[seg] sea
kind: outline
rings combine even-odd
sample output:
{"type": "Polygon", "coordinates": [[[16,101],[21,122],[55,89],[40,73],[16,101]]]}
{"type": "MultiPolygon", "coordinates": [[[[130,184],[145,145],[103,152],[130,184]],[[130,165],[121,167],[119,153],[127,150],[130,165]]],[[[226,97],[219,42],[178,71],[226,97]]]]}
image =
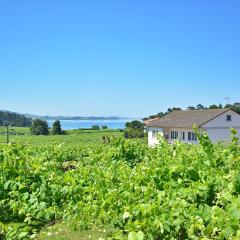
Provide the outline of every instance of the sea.
{"type": "MultiPolygon", "coordinates": [[[[127,122],[131,122],[129,121],[137,120],[141,121],[141,119],[128,119],[125,118],[121,119],[113,119],[95,120],[60,120],[62,130],[70,130],[84,128],[91,128],[93,125],[106,126],[110,129],[121,129],[125,128],[126,121],[127,122]]],[[[47,120],[49,126],[52,127],[53,123],[56,120],[47,120]]]]}

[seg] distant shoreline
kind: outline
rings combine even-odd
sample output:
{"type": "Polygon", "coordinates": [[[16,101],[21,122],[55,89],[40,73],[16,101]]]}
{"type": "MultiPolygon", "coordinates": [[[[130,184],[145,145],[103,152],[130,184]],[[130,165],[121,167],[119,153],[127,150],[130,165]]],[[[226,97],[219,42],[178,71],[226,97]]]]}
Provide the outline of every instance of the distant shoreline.
{"type": "MultiPolygon", "coordinates": [[[[120,118],[111,119],[109,118],[101,118],[99,119],[95,118],[93,119],[82,119],[78,120],[74,119],[63,120],[59,119],[62,129],[66,130],[81,129],[89,129],[93,127],[91,126],[97,125],[101,128],[103,126],[107,127],[109,129],[124,129],[127,122],[129,122],[136,119],[130,119],[124,118],[126,119],[120,118]]],[[[51,119],[49,119],[45,120],[51,128],[55,120],[51,119]]]]}
{"type": "Polygon", "coordinates": [[[131,119],[133,118],[123,117],[81,117],[75,116],[77,117],[61,116],[38,116],[24,115],[33,119],[34,119],[38,118],[44,120],[114,120],[131,119]]]}

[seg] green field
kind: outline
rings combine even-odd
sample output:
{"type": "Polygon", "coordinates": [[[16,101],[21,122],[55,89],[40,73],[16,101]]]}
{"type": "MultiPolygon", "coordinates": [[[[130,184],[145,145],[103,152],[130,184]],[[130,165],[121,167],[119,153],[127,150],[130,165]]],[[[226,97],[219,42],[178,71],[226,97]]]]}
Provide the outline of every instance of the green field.
{"type": "MultiPolygon", "coordinates": [[[[69,148],[90,145],[98,144],[103,142],[102,138],[105,136],[122,137],[124,133],[119,130],[113,130],[109,129],[103,130],[72,130],[66,131],[66,135],[50,135],[46,136],[40,135],[31,135],[29,128],[14,127],[16,128],[10,128],[10,142],[15,143],[19,143],[28,145],[39,146],[49,145],[56,144],[62,144],[64,147],[69,148]]],[[[6,143],[6,127],[0,127],[0,143],[6,143]]]]}

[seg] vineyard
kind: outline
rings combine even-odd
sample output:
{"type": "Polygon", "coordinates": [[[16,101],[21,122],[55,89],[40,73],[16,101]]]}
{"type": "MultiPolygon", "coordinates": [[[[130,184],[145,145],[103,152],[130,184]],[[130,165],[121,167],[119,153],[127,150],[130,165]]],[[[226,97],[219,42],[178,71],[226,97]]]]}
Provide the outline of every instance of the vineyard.
{"type": "MultiPolygon", "coordinates": [[[[206,135],[198,135],[200,145],[191,145],[178,142],[172,145],[167,144],[162,138],[159,147],[150,148],[141,141],[131,141],[119,138],[114,138],[107,143],[68,149],[63,148],[60,144],[49,146],[29,146],[17,144],[0,145],[0,239],[38,239],[43,229],[60,224],[68,225],[74,231],[86,232],[97,228],[100,233],[98,239],[120,239],[137,240],[150,239],[154,240],[167,239],[240,239],[240,149],[238,140],[232,129],[232,142],[228,145],[211,143],[206,135]]],[[[46,232],[46,236],[42,239],[63,239],[55,233],[51,236],[46,232]]]]}

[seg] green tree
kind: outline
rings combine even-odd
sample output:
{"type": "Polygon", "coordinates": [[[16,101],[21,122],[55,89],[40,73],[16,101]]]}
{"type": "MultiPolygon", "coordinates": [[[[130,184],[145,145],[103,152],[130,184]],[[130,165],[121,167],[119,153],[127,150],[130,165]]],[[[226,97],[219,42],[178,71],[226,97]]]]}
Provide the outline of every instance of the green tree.
{"type": "Polygon", "coordinates": [[[232,104],[227,104],[223,107],[226,108],[232,108],[232,104]]]}
{"type": "Polygon", "coordinates": [[[104,125],[105,126],[100,127],[104,130],[105,129],[108,129],[108,127],[104,125]]]}
{"type": "Polygon", "coordinates": [[[33,119],[32,125],[30,129],[31,129],[31,133],[35,135],[48,135],[49,133],[48,125],[47,122],[40,119],[35,119],[34,121],[33,119]]]}
{"type": "Polygon", "coordinates": [[[149,116],[148,118],[144,118],[143,120],[152,119],[156,118],[160,118],[164,116],[166,114],[162,112],[160,112],[154,115],[149,116]]]}
{"type": "Polygon", "coordinates": [[[177,111],[181,111],[182,109],[178,107],[174,107],[172,108],[168,108],[167,112],[164,114],[172,113],[170,112],[177,111]]]}
{"type": "Polygon", "coordinates": [[[155,116],[159,117],[163,117],[165,114],[166,113],[160,112],[155,116]]]}
{"type": "Polygon", "coordinates": [[[125,125],[126,128],[130,128],[135,130],[139,129],[137,130],[143,130],[144,129],[144,125],[143,122],[137,120],[133,120],[135,121],[127,122],[125,125]]]}
{"type": "Polygon", "coordinates": [[[194,110],[197,109],[193,106],[190,106],[186,109],[190,110],[194,110]]]}
{"type": "Polygon", "coordinates": [[[240,103],[234,103],[231,107],[231,109],[239,114],[240,114],[240,103]]]}
{"type": "Polygon", "coordinates": [[[125,124],[126,128],[124,130],[124,137],[127,138],[140,138],[144,137],[144,126],[143,122],[136,120],[135,120],[131,122],[128,122],[125,124]]]}
{"type": "Polygon", "coordinates": [[[32,119],[30,118],[28,118],[21,114],[9,112],[10,111],[0,111],[0,125],[4,125],[5,122],[8,122],[11,126],[22,127],[30,127],[32,122],[32,119]]]}
{"type": "Polygon", "coordinates": [[[144,136],[144,131],[142,130],[134,130],[129,128],[125,128],[127,129],[124,129],[124,137],[127,138],[143,138],[144,136]]]}
{"type": "Polygon", "coordinates": [[[237,113],[240,114],[240,103],[236,102],[238,103],[231,104],[227,104],[223,107],[226,108],[230,108],[237,113]]]}
{"type": "Polygon", "coordinates": [[[172,108],[168,108],[167,112],[160,112],[156,114],[152,115],[151,115],[148,117],[143,118],[144,121],[149,119],[153,119],[158,117],[159,118],[160,118],[166,115],[167,114],[172,112],[173,111],[181,111],[182,109],[178,107],[174,107],[172,108]]]}
{"type": "Polygon", "coordinates": [[[92,128],[92,130],[100,130],[100,129],[99,125],[93,125],[92,128]]]}
{"type": "Polygon", "coordinates": [[[215,104],[213,104],[209,106],[209,109],[218,109],[219,107],[215,104]]]}
{"type": "Polygon", "coordinates": [[[198,104],[197,107],[198,111],[199,110],[205,109],[205,108],[202,104],[198,104]]]}
{"type": "Polygon", "coordinates": [[[61,124],[59,120],[56,120],[53,124],[52,130],[52,134],[55,135],[61,135],[62,133],[61,124]]]}

